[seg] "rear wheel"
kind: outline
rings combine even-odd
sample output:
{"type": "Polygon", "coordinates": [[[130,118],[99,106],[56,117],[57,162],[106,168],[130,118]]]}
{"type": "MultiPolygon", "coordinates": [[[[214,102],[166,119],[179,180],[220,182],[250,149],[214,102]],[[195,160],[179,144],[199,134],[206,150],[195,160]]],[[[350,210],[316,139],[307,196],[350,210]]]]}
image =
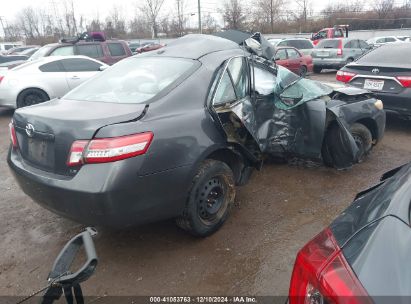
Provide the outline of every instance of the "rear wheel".
{"type": "Polygon", "coordinates": [[[321,67],[317,67],[315,65],[313,69],[314,73],[321,73],[322,69],[321,67]]]}
{"type": "Polygon", "coordinates": [[[299,70],[299,75],[300,77],[305,78],[307,73],[307,67],[305,66],[301,66],[299,70]]]}
{"type": "Polygon", "coordinates": [[[346,64],[352,63],[354,60],[353,58],[349,58],[346,60],[346,64]]]}
{"type": "Polygon", "coordinates": [[[17,102],[17,107],[19,108],[33,105],[47,101],[50,99],[48,95],[43,91],[39,89],[31,88],[33,89],[27,89],[23,91],[18,95],[17,102]]]}
{"type": "Polygon", "coordinates": [[[227,218],[231,207],[234,201],[235,193],[235,187],[233,174],[230,168],[224,162],[213,160],[206,160],[201,165],[192,183],[192,187],[188,195],[185,209],[182,215],[176,221],[177,225],[183,229],[196,236],[204,237],[210,235],[215,232],[220,228],[227,218]]]}

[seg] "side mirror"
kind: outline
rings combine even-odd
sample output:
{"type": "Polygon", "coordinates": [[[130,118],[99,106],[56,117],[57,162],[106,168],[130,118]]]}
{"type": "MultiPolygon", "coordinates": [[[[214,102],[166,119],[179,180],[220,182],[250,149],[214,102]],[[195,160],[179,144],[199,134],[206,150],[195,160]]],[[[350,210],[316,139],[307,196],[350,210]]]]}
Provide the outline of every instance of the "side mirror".
{"type": "Polygon", "coordinates": [[[99,67],[99,71],[103,71],[107,69],[109,66],[105,65],[103,65],[99,67]]]}
{"type": "Polygon", "coordinates": [[[293,106],[300,102],[303,98],[303,94],[301,93],[300,93],[297,95],[292,95],[288,93],[283,92],[280,96],[280,98],[281,102],[287,106],[293,106]]]}
{"type": "Polygon", "coordinates": [[[84,232],[80,233],[69,241],[62,250],[56,259],[47,280],[64,285],[71,285],[78,284],[86,280],[94,273],[98,260],[92,238],[98,232],[93,228],[87,228],[84,232]],[[72,272],[70,268],[78,255],[81,248],[84,248],[86,260],[82,266],[76,271],[72,272]]]}

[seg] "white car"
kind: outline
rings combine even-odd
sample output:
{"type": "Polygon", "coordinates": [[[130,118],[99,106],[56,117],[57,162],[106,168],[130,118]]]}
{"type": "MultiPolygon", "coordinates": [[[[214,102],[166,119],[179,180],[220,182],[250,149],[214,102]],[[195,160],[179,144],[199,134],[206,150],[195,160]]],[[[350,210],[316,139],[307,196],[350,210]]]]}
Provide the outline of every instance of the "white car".
{"type": "Polygon", "coordinates": [[[71,90],[109,66],[97,60],[84,56],[51,56],[28,62],[18,66],[10,70],[0,71],[0,106],[5,106],[13,108],[17,108],[37,104],[55,98],[61,97],[71,90]]]}
{"type": "Polygon", "coordinates": [[[383,45],[389,43],[398,43],[396,42],[402,43],[403,41],[394,36],[387,36],[383,37],[375,37],[367,40],[368,45],[377,46],[383,45]]]}

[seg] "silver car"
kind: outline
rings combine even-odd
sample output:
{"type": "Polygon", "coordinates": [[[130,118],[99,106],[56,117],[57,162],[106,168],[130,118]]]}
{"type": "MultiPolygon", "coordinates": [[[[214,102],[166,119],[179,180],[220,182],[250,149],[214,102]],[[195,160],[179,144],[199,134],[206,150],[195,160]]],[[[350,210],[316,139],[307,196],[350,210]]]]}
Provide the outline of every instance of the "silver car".
{"type": "Polygon", "coordinates": [[[338,38],[336,39],[327,39],[321,40],[312,53],[314,67],[313,69],[315,73],[320,73],[324,69],[339,69],[347,64],[352,62],[365,53],[369,51],[372,47],[363,40],[350,38],[344,38],[340,39],[338,38]]]}
{"type": "Polygon", "coordinates": [[[367,40],[367,43],[372,46],[375,47],[383,45],[389,43],[401,43],[405,41],[395,36],[386,36],[384,37],[374,37],[367,40]]]}
{"type": "Polygon", "coordinates": [[[308,39],[304,38],[287,38],[280,41],[276,44],[276,47],[283,47],[290,46],[295,48],[299,50],[301,54],[307,55],[311,55],[314,48],[314,46],[312,42],[308,39]]]}
{"type": "Polygon", "coordinates": [[[43,102],[54,98],[63,96],[69,91],[90,78],[100,71],[106,69],[107,65],[101,62],[91,58],[83,56],[54,56],[50,57],[45,57],[38,60],[28,62],[18,66],[10,70],[0,70],[0,106],[4,106],[14,108],[18,108],[43,102]]]}

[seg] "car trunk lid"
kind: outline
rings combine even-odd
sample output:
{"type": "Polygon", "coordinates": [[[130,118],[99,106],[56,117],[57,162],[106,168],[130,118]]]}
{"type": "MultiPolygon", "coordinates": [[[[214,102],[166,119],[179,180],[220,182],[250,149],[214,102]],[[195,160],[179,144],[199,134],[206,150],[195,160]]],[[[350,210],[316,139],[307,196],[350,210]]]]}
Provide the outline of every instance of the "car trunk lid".
{"type": "Polygon", "coordinates": [[[405,76],[406,77],[411,77],[411,69],[402,67],[397,65],[387,66],[383,64],[364,65],[358,64],[348,65],[345,69],[350,72],[352,71],[357,75],[350,81],[350,85],[357,87],[362,88],[376,92],[398,94],[402,92],[404,88],[400,81],[397,77],[405,76]]]}
{"type": "Polygon", "coordinates": [[[95,133],[101,128],[105,126],[140,119],[144,114],[147,106],[143,104],[119,104],[100,102],[89,102],[69,100],[56,100],[30,107],[18,109],[15,113],[13,118],[16,130],[19,147],[21,154],[25,161],[38,168],[53,173],[64,175],[71,175],[72,173],[66,164],[71,144],[76,140],[87,140],[92,139],[95,133]]]}

